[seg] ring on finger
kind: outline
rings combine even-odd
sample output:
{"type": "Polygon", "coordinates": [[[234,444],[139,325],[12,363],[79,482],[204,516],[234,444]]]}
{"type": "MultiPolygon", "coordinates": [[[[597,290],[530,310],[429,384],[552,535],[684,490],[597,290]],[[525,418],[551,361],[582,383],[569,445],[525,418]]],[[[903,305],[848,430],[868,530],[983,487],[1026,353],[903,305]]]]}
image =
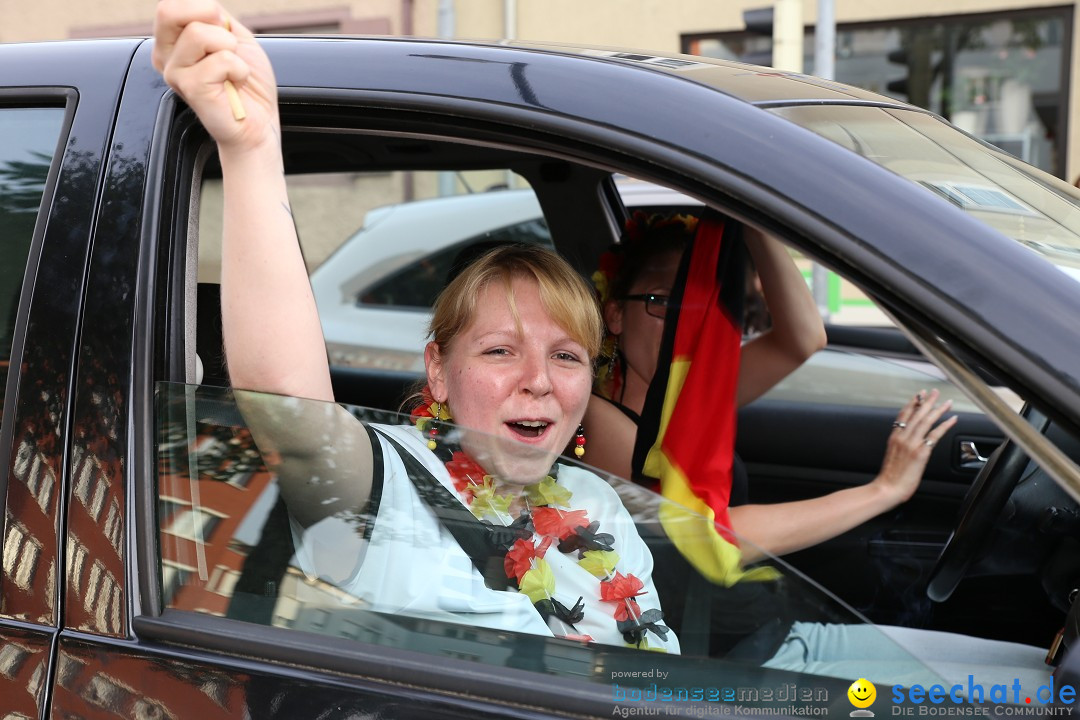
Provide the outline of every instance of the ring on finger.
{"type": "Polygon", "coordinates": [[[927,439],[924,444],[928,447],[932,447],[936,444],[934,440],[927,439]]]}
{"type": "Polygon", "coordinates": [[[892,427],[896,428],[903,429],[907,427],[907,423],[902,421],[895,421],[892,423],[892,427]]]}

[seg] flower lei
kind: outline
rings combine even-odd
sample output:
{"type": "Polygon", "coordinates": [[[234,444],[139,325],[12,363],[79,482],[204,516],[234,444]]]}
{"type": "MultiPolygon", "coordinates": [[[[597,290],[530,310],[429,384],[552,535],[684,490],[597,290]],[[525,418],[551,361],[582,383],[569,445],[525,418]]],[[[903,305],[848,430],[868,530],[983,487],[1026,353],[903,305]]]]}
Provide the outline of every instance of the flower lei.
{"type": "MultiPolygon", "coordinates": [[[[614,536],[599,531],[599,522],[589,520],[586,510],[570,510],[571,491],[557,483],[557,464],[543,481],[524,487],[526,510],[515,519],[510,516],[511,496],[497,493],[496,480],[460,449],[443,442],[439,448],[456,490],[473,515],[490,527],[492,541],[505,551],[504,569],[508,582],[528,597],[546,623],[553,617],[573,628],[584,618],[584,601],[581,596],[570,608],[555,598],[556,578],[545,556],[553,544],[564,554],[576,553],[578,565],[599,580],[600,600],[612,604],[612,614],[619,632],[629,647],[648,649],[648,631],[665,640],[670,629],[660,623],[664,616],[659,609],[642,610],[636,598],[644,593],[644,583],[632,574],[623,574],[616,569],[620,557],[613,548],[614,536]]],[[[443,407],[439,418],[435,418],[440,406],[433,402],[415,408],[411,416],[418,430],[427,437],[440,432],[440,420],[450,420],[449,414],[443,407]]],[[[569,632],[560,636],[585,642],[593,641],[590,636],[569,632]]]]}

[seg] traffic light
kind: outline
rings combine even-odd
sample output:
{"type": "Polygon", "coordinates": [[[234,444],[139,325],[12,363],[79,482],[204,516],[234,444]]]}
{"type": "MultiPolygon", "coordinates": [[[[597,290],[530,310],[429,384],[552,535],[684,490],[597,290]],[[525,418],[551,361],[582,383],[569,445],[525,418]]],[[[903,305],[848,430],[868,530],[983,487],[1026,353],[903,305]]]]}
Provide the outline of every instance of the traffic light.
{"type": "Polygon", "coordinates": [[[904,96],[907,102],[926,108],[930,108],[930,95],[934,79],[940,70],[934,66],[933,58],[935,39],[931,33],[923,31],[905,31],[902,36],[900,47],[887,53],[887,59],[891,63],[905,66],[906,72],[904,76],[887,82],[885,86],[888,92],[904,96]]]}
{"type": "MultiPolygon", "coordinates": [[[[909,82],[907,73],[905,71],[905,75],[897,79],[889,80],[886,84],[886,90],[890,93],[901,95],[906,99],[909,94],[909,82]]],[[[887,53],[887,60],[891,63],[907,66],[908,62],[908,54],[906,50],[902,49],[897,49],[887,53]]]]}

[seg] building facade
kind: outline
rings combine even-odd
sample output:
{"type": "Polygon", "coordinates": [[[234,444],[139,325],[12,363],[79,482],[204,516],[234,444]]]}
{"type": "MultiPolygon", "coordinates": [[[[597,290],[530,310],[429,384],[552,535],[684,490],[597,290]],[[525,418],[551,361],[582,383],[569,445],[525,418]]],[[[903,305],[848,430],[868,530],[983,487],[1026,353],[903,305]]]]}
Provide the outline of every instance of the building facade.
{"type": "MultiPolygon", "coordinates": [[[[890,0],[835,0],[836,35],[835,80],[867,88],[929,108],[963,128],[1070,182],[1080,175],[1080,115],[1073,68],[1080,62],[1075,45],[1078,0],[1055,4],[1037,0],[890,0]]],[[[680,0],[674,3],[659,0],[443,0],[235,0],[227,5],[244,23],[261,33],[316,32],[442,36],[472,39],[511,38],[527,42],[540,40],[681,52],[768,64],[772,37],[747,30],[744,12],[769,6],[768,0],[680,0]]],[[[144,34],[150,31],[154,4],[145,0],[96,0],[74,4],[64,0],[43,0],[33,3],[0,1],[0,41],[48,40],[75,37],[144,34]]],[[[818,0],[802,0],[804,71],[814,74],[813,39],[818,0]]]]}

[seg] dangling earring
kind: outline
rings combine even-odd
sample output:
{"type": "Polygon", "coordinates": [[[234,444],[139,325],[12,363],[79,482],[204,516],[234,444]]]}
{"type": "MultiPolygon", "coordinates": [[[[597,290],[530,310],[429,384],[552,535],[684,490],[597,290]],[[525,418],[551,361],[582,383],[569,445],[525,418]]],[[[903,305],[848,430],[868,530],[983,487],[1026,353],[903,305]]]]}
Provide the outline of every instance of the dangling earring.
{"type": "Polygon", "coordinates": [[[427,447],[433,451],[437,448],[437,438],[441,429],[440,419],[442,414],[442,407],[441,402],[436,401],[437,408],[428,430],[429,438],[427,442],[427,447]]]}
{"type": "Polygon", "coordinates": [[[619,345],[618,336],[613,336],[613,341],[608,360],[606,377],[610,379],[614,377],[617,361],[619,345]]]}
{"type": "Polygon", "coordinates": [[[574,454],[579,458],[583,457],[585,453],[585,447],[586,441],[584,427],[580,423],[575,438],[575,443],[574,454]]]}

